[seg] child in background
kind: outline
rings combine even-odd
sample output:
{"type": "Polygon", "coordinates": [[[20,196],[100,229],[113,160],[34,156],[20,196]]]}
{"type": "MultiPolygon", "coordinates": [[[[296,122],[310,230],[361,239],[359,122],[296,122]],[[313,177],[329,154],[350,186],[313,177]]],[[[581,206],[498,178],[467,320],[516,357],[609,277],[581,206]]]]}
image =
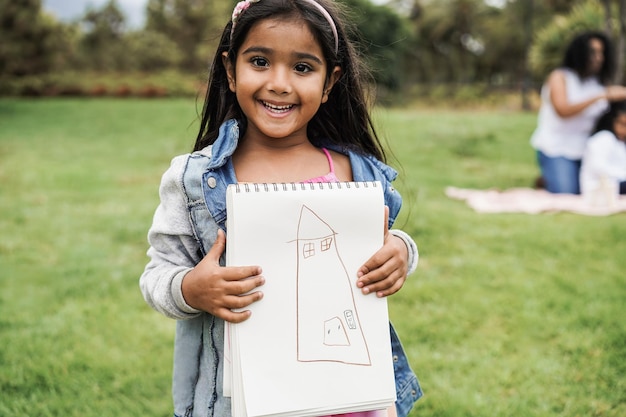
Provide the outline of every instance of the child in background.
{"type": "MultiPolygon", "coordinates": [[[[383,246],[356,272],[357,285],[364,294],[385,297],[398,291],[418,263],[417,247],[409,235],[399,230],[389,230],[400,209],[401,197],[391,185],[398,173],[384,163],[385,155],[368,114],[363,67],[349,39],[337,4],[326,0],[248,0],[239,3],[224,30],[211,68],[200,127],[193,153],[176,157],[163,176],[160,188],[160,202],[148,234],[150,259],[140,279],[140,286],[147,303],[161,313],[177,320],[174,356],[173,395],[175,416],[231,416],[230,398],[223,396],[223,365],[224,321],[238,323],[251,317],[246,307],[262,298],[262,266],[225,267],[226,186],[239,182],[292,182],[381,181],[388,213],[383,246]]],[[[415,375],[411,370],[395,331],[390,325],[397,396],[396,405],[388,410],[388,416],[405,417],[422,393],[415,375]]],[[[365,415],[376,416],[380,413],[366,411],[365,415]]]]}
{"type": "Polygon", "coordinates": [[[587,195],[609,193],[611,198],[619,194],[626,194],[626,100],[612,103],[609,111],[600,118],[595,129],[595,133],[588,139],[582,161],[580,179],[582,194],[587,195]]]}

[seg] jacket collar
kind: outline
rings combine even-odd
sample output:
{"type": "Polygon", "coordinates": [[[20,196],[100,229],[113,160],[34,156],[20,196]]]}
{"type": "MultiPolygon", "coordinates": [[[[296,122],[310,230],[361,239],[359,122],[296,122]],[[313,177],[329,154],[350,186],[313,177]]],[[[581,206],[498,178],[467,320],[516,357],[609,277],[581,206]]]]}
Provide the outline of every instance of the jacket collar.
{"type": "MultiPolygon", "coordinates": [[[[210,157],[210,161],[207,167],[209,169],[215,169],[224,166],[235,151],[238,144],[240,131],[238,121],[234,119],[229,119],[220,126],[219,135],[215,142],[211,145],[198,152],[210,157]]],[[[362,172],[357,167],[363,165],[362,157],[382,173],[382,174],[389,182],[394,181],[398,174],[396,170],[380,161],[370,155],[359,155],[343,146],[328,144],[323,147],[343,154],[349,156],[353,170],[354,180],[359,181],[366,180],[361,176],[362,172]]]]}
{"type": "Polygon", "coordinates": [[[234,119],[229,119],[220,126],[218,137],[215,142],[197,153],[210,157],[210,161],[207,167],[209,169],[215,169],[223,166],[233,154],[237,147],[239,138],[239,123],[234,119]]]}

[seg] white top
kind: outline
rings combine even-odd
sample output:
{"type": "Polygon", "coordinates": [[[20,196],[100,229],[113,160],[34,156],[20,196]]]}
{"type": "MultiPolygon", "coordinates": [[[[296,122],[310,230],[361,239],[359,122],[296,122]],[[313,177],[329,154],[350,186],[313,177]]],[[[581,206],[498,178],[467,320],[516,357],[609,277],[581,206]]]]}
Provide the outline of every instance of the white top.
{"type": "MultiPolygon", "coordinates": [[[[541,105],[538,117],[538,125],[531,138],[531,146],[550,157],[564,157],[569,159],[578,160],[582,157],[587,139],[590,135],[598,118],[608,108],[608,102],[605,98],[598,100],[576,115],[571,117],[563,118],[558,115],[550,99],[550,93],[548,85],[544,84],[541,91],[541,105]]],[[[594,77],[582,79],[573,71],[569,69],[558,69],[564,73],[567,98],[570,103],[577,103],[602,94],[606,88],[594,77]]]]}
{"type": "Polygon", "coordinates": [[[584,193],[597,189],[600,185],[603,177],[611,181],[616,182],[626,181],[626,143],[620,140],[610,131],[603,130],[595,134],[589,139],[583,156],[580,174],[581,191],[584,193]]]}

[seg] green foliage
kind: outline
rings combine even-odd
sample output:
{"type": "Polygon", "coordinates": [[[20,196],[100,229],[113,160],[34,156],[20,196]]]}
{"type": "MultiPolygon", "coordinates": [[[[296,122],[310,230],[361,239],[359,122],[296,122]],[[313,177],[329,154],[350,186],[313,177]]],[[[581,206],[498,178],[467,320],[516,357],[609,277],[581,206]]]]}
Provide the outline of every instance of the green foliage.
{"type": "Polygon", "coordinates": [[[131,58],[135,61],[130,66],[135,69],[153,72],[163,70],[170,68],[178,68],[183,60],[183,55],[174,41],[162,33],[149,30],[144,30],[131,33],[127,35],[126,40],[127,49],[131,58]]]}
{"type": "Polygon", "coordinates": [[[203,0],[149,0],[147,6],[147,18],[146,29],[160,33],[171,39],[178,47],[182,56],[178,69],[189,72],[194,72],[204,69],[212,57],[202,53],[206,51],[204,43],[212,44],[211,53],[214,51],[222,31],[230,16],[234,3],[229,0],[214,0],[210,2],[203,0]]]}
{"type": "Polygon", "coordinates": [[[63,30],[61,26],[47,16],[41,14],[41,0],[24,0],[19,2],[8,0],[0,0],[1,17],[0,22],[0,78],[44,73],[53,70],[55,66],[55,55],[60,52],[63,30]]]}
{"type": "Polygon", "coordinates": [[[589,30],[603,30],[604,26],[604,16],[602,8],[600,4],[597,0],[589,0],[575,5],[567,15],[559,15],[555,16],[550,24],[544,27],[536,33],[535,40],[529,52],[529,63],[532,70],[537,77],[545,78],[550,71],[561,65],[565,50],[568,45],[576,34],[589,30]]]}
{"type": "MultiPolygon", "coordinates": [[[[534,154],[527,141],[537,121],[534,113],[376,110],[375,122],[398,158],[392,162],[402,173],[396,184],[405,202],[396,226],[413,235],[420,248],[420,265],[399,293],[389,298],[390,314],[425,391],[410,417],[600,416],[619,417],[626,415],[625,347],[626,325],[622,315],[625,294],[624,214],[607,217],[588,217],[572,214],[477,214],[460,201],[448,199],[443,193],[445,186],[476,188],[529,186],[537,172],[534,154]]],[[[108,417],[171,416],[171,368],[174,322],[149,309],[139,293],[138,279],[146,262],[146,233],[158,202],[158,181],[174,155],[190,151],[198,126],[195,100],[98,100],[70,99],[2,100],[0,104],[0,351],[0,415],[108,417]]]]}
{"type": "Polygon", "coordinates": [[[58,72],[14,78],[4,81],[0,80],[0,95],[9,96],[79,96],[158,97],[165,97],[196,96],[202,93],[204,87],[198,78],[172,70],[163,70],[158,72],[122,72],[124,73],[83,71],[75,72],[58,72]]]}
{"type": "Polygon", "coordinates": [[[486,83],[450,84],[437,84],[427,83],[425,84],[414,84],[412,88],[394,96],[389,105],[397,108],[401,107],[425,109],[426,108],[453,109],[520,109],[520,93],[512,90],[495,89],[486,83]]]}
{"type": "MultiPolygon", "coordinates": [[[[408,91],[413,84],[461,84],[476,83],[507,88],[527,84],[529,79],[527,57],[531,39],[535,39],[531,58],[536,82],[542,80],[542,75],[555,64],[567,40],[568,32],[579,27],[601,26],[600,1],[589,0],[581,5],[581,0],[507,1],[498,6],[483,0],[417,0],[410,2],[390,0],[385,5],[369,0],[340,0],[349,10],[360,35],[354,36],[379,88],[378,99],[384,103],[395,101],[398,94],[408,91]],[[558,17],[573,10],[570,17],[558,17]],[[539,35],[532,37],[533,29],[539,35]]],[[[7,91],[6,84],[34,85],[33,80],[45,73],[85,71],[136,72],[160,72],[164,70],[177,70],[194,76],[206,72],[223,28],[230,16],[235,0],[149,0],[146,7],[146,27],[129,32],[116,0],[110,0],[98,8],[91,7],[77,22],[63,24],[42,13],[40,0],[9,1],[0,0],[3,17],[0,27],[0,85],[0,90],[7,91]]],[[[13,91],[32,91],[38,88],[9,88],[13,91]]]]}
{"type": "Polygon", "coordinates": [[[118,6],[116,0],[110,0],[99,10],[93,9],[89,10],[81,20],[86,27],[86,33],[83,41],[88,45],[95,48],[100,47],[109,42],[119,40],[123,35],[125,31],[125,18],[118,6]]]}
{"type": "Polygon", "coordinates": [[[375,80],[380,87],[392,90],[397,90],[403,85],[405,74],[404,68],[407,51],[411,43],[411,34],[406,21],[396,12],[387,6],[374,4],[367,0],[341,0],[351,12],[352,21],[360,33],[355,38],[375,80]]]}
{"type": "Polygon", "coordinates": [[[115,0],[110,0],[100,10],[93,9],[88,11],[82,20],[83,25],[86,29],[80,41],[81,52],[88,69],[104,71],[116,71],[130,69],[126,65],[126,49],[124,43],[124,37],[125,19],[115,0]]]}

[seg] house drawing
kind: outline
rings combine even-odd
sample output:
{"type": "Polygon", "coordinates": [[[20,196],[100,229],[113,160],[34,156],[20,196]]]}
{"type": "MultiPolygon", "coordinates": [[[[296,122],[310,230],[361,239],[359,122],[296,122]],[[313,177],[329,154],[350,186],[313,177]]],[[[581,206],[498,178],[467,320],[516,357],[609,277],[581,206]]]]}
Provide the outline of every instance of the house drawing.
{"type": "Polygon", "coordinates": [[[296,304],[297,324],[297,360],[301,362],[337,362],[354,365],[371,366],[371,360],[365,336],[360,322],[354,294],[355,284],[343,263],[337,242],[338,235],[332,227],[304,204],[300,211],[297,230],[297,300],[296,304]]]}

